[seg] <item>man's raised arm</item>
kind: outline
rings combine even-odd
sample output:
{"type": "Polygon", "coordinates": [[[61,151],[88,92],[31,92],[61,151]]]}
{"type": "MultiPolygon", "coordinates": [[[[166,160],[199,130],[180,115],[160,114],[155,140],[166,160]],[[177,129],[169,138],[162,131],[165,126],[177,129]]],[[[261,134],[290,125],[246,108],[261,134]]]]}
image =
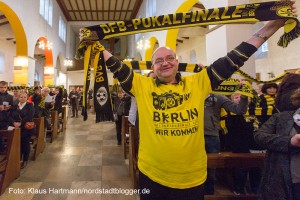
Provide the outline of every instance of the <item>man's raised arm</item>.
{"type": "MultiPolygon", "coordinates": [[[[237,70],[244,65],[244,62],[248,60],[250,56],[256,52],[259,47],[279,29],[284,25],[285,19],[279,19],[275,20],[269,22],[263,27],[249,38],[246,42],[243,42],[233,50],[228,53],[225,57],[220,58],[207,68],[207,72],[209,77],[211,81],[211,85],[213,89],[217,87],[223,81],[227,79],[237,70]]],[[[292,11],[297,17],[297,10],[294,1],[292,7],[292,11]]]]}

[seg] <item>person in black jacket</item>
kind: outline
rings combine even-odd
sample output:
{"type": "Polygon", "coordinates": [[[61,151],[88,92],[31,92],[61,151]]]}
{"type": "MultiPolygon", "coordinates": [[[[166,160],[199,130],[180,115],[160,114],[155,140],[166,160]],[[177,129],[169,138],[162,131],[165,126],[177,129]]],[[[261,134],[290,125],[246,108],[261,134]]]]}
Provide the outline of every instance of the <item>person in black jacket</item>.
{"type": "Polygon", "coordinates": [[[300,200],[300,170],[299,172],[300,164],[300,85],[294,84],[289,88],[284,88],[289,91],[290,96],[279,96],[283,94],[281,92],[277,98],[281,99],[280,104],[290,104],[289,106],[277,105],[278,106],[282,106],[281,112],[272,115],[270,119],[264,123],[258,131],[254,133],[254,139],[259,145],[267,149],[267,153],[264,165],[263,174],[259,191],[260,199],[266,200],[273,199],[281,200],[285,199],[290,200],[300,200]],[[294,86],[299,87],[296,90],[294,86]]]}
{"type": "Polygon", "coordinates": [[[72,109],[72,116],[71,116],[72,118],[76,116],[78,119],[78,103],[80,96],[76,90],[75,89],[74,87],[69,94],[68,96],[70,100],[70,102],[72,109]]]}
{"type": "Polygon", "coordinates": [[[10,125],[21,129],[21,159],[22,161],[21,168],[25,168],[27,164],[30,152],[30,140],[31,136],[35,129],[34,128],[30,130],[26,129],[25,127],[25,123],[27,122],[31,122],[33,121],[34,113],[34,109],[33,104],[27,102],[27,98],[28,98],[27,94],[25,92],[21,92],[19,98],[19,104],[13,107],[11,110],[9,117],[9,123],[10,125]]]}
{"type": "MultiPolygon", "coordinates": [[[[7,93],[7,89],[8,83],[5,81],[0,81],[0,130],[7,130],[8,124],[8,115],[10,108],[13,104],[13,96],[7,93]]],[[[1,136],[0,138],[0,151],[3,151],[4,149],[3,140],[1,136]]]]}
{"type": "Polygon", "coordinates": [[[0,130],[6,130],[8,125],[8,114],[9,110],[13,104],[13,96],[9,94],[8,93],[7,91],[8,83],[4,81],[1,81],[0,84],[0,130]]]}
{"type": "Polygon", "coordinates": [[[34,105],[35,113],[34,117],[36,118],[41,117],[42,113],[42,111],[39,106],[40,103],[42,99],[40,87],[38,86],[37,85],[34,89],[34,94],[32,96],[32,100],[34,105]]]}
{"type": "Polygon", "coordinates": [[[56,88],[55,89],[55,95],[56,95],[55,97],[54,110],[57,110],[59,115],[62,111],[62,107],[63,95],[63,89],[59,87],[58,87],[56,88]]]}
{"type": "Polygon", "coordinates": [[[267,83],[262,86],[262,90],[261,90],[263,94],[258,97],[260,97],[260,101],[259,106],[261,107],[262,111],[262,115],[258,117],[259,123],[260,121],[260,126],[270,118],[272,114],[278,113],[277,112],[277,111],[274,107],[275,99],[278,89],[278,85],[275,83],[267,83]],[[268,109],[273,108],[272,113],[268,113],[268,109]]]}
{"type": "MultiPolygon", "coordinates": [[[[55,95],[54,110],[56,110],[58,112],[58,116],[60,115],[61,112],[62,114],[63,107],[62,109],[63,97],[63,89],[60,87],[56,87],[54,93],[55,91],[55,95]]],[[[58,117],[58,123],[57,122],[58,130],[60,133],[60,121],[58,117]]]]}

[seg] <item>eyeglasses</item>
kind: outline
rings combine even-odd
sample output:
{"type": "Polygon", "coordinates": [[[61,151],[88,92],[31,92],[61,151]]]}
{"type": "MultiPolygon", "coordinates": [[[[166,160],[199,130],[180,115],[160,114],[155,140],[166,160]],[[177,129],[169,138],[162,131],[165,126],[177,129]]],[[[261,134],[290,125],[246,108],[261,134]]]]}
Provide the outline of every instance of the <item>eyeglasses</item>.
{"type": "Polygon", "coordinates": [[[154,62],[155,65],[161,65],[165,62],[172,62],[176,59],[173,55],[169,55],[167,56],[163,58],[164,57],[157,58],[154,62]]]}

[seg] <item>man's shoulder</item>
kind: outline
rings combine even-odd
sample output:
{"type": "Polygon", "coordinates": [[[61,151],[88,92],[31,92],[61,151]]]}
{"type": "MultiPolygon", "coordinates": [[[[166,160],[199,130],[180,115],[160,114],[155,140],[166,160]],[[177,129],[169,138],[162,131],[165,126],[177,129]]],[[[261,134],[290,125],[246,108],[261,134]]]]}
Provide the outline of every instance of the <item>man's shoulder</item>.
{"type": "Polygon", "coordinates": [[[12,95],[7,92],[3,94],[8,97],[13,99],[13,95],[12,95]]]}

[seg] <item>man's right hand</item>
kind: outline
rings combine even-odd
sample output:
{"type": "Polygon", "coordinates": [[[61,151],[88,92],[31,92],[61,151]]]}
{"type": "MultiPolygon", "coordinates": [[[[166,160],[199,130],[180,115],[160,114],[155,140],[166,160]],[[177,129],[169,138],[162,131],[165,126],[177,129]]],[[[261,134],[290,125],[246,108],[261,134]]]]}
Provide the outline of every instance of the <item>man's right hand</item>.
{"type": "Polygon", "coordinates": [[[96,54],[97,52],[101,52],[105,50],[105,47],[98,41],[97,41],[93,43],[92,46],[92,50],[91,50],[93,54],[96,54]]]}
{"type": "Polygon", "coordinates": [[[300,134],[298,134],[294,135],[291,139],[291,143],[290,141],[291,145],[291,146],[296,147],[300,147],[300,134]]]}

